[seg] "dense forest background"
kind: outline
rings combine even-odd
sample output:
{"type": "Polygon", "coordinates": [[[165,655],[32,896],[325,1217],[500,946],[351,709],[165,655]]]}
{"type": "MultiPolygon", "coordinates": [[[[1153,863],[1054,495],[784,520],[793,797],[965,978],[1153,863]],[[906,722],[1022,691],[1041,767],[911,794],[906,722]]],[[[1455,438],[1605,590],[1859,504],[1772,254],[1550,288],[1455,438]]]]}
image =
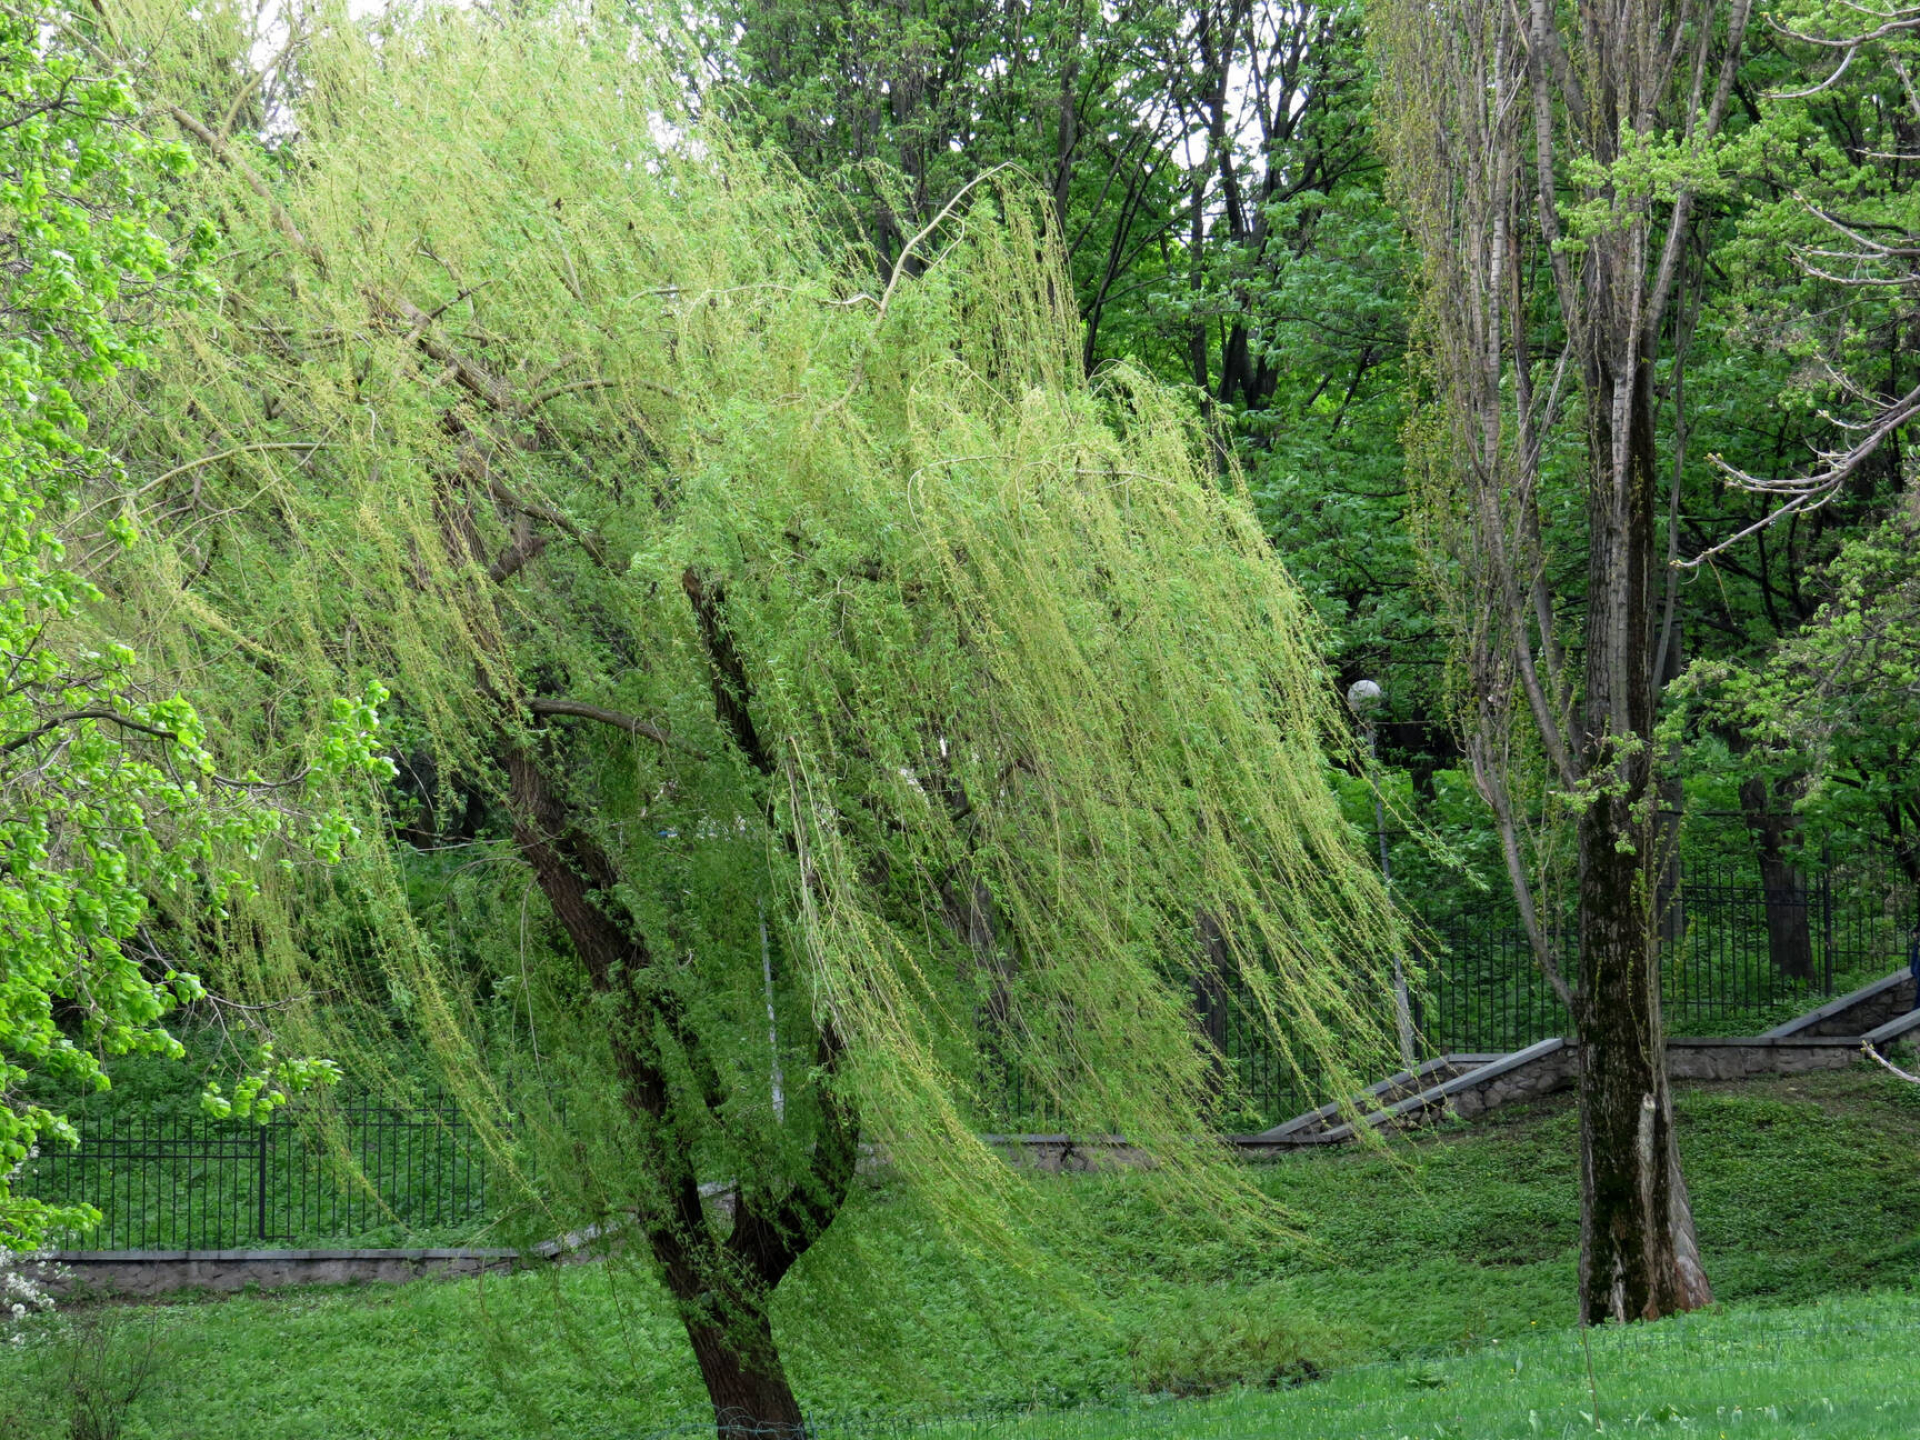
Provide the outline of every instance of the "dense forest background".
{"type": "MultiPolygon", "coordinates": [[[[1460,756],[1454,640],[1433,597],[1404,450],[1429,390],[1419,305],[1421,274],[1390,195],[1365,7],[1358,5],[744,5],[704,19],[687,74],[706,99],[847,197],[847,219],[884,264],[985,168],[1011,165],[1048,194],[1078,295],[1088,368],[1127,358],[1184,387],[1249,485],[1274,543],[1329,625],[1340,686],[1374,678],[1387,695],[1379,740],[1399,797],[1496,891],[1503,876],[1460,756]]],[[[1920,380],[1911,248],[1916,140],[1912,58],[1898,34],[1851,49],[1805,38],[1862,35],[1816,6],[1754,24],[1690,228],[1658,373],[1661,543],[1674,560],[1666,679],[1699,666],[1664,808],[1692,814],[1697,862],[1774,860],[1871,855],[1920,884],[1910,641],[1905,633],[1911,447],[1898,422],[1833,485],[1774,524],[1761,524],[1790,496],[1728,483],[1734,473],[1789,482],[1850,451],[1920,380]],[[1881,610],[1848,641],[1861,602],[1881,610]]],[[[1569,451],[1545,458],[1548,586],[1561,613],[1577,619],[1584,605],[1584,518],[1572,492],[1583,457],[1569,451]]],[[[1430,906],[1458,903],[1459,876],[1405,837],[1393,853],[1398,875],[1430,906]]],[[[1543,307],[1532,319],[1542,354],[1557,322],[1543,307]]],[[[1552,256],[1537,244],[1517,258],[1538,273],[1552,256]]]]}

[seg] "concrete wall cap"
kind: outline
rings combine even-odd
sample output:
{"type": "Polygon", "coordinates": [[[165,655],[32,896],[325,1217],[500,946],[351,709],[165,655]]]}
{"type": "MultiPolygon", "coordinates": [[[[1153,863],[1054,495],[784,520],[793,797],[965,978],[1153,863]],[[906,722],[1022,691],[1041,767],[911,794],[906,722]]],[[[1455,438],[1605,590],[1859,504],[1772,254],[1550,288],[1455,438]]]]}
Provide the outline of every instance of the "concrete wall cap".
{"type": "Polygon", "coordinates": [[[1868,1002],[1897,987],[1909,977],[1909,971],[1904,967],[1766,1032],[1760,1038],[1784,1038],[1828,1020],[1850,1008],[1868,1002]]]}
{"type": "Polygon", "coordinates": [[[1668,1050],[1729,1048],[1748,1049],[1858,1049],[1860,1042],[1859,1036],[1777,1036],[1770,1033],[1762,1036],[1748,1037],[1669,1037],[1666,1043],[1668,1050]]]}
{"type": "Polygon", "coordinates": [[[1915,1009],[1904,1015],[1895,1018],[1878,1027],[1859,1039],[1855,1044],[1866,1044],[1881,1045],[1920,1029],[1920,1009],[1915,1009]]]}
{"type": "Polygon", "coordinates": [[[499,1261],[518,1258],[521,1252],[509,1249],[364,1249],[108,1251],[55,1251],[50,1257],[53,1263],[66,1265],[194,1263],[247,1264],[323,1263],[341,1261],[362,1261],[420,1263],[467,1260],[499,1261]]]}

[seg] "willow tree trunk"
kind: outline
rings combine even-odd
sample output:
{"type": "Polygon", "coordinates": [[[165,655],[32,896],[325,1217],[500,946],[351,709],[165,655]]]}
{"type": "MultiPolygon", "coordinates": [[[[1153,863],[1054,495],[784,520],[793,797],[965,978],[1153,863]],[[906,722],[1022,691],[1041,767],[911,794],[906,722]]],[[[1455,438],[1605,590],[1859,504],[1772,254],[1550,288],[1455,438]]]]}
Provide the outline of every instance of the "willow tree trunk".
{"type": "MultiPolygon", "coordinates": [[[[728,1096],[717,1069],[669,987],[650,982],[654,953],[618,897],[619,871],[534,752],[508,739],[501,753],[511,784],[515,843],[580,959],[593,993],[610,1003],[609,1053],[631,1123],[632,1166],[648,1183],[647,1198],[635,1216],[686,1331],[710,1397],[719,1440],[799,1440],[805,1433],[802,1413],[781,1362],[769,1319],[772,1296],[789,1269],[837,1216],[854,1173],[858,1124],[824,1091],[810,1174],[795,1177],[786,1195],[735,1189],[731,1229],[723,1230],[703,1200],[692,1153],[680,1138],[691,1129],[692,1106],[717,1112],[728,1096]],[[683,1068],[693,1084],[676,1086],[668,1075],[683,1068]],[[668,1064],[666,1044],[678,1049],[677,1067],[668,1064]]],[[[833,1070],[839,1052],[830,1030],[816,1034],[816,1060],[822,1073],[833,1070]]]]}
{"type": "Polygon", "coordinates": [[[1587,1321],[1646,1319],[1710,1303],[1711,1291],[1701,1265],[1674,1132],[1661,1015],[1657,894],[1657,790],[1653,776],[1653,590],[1655,459],[1651,362],[1634,339],[1624,367],[1604,353],[1588,352],[1589,553],[1582,761],[1589,791],[1579,822],[1580,983],[1577,988],[1582,1190],[1581,1303],[1587,1321]]]}
{"type": "Polygon", "coordinates": [[[726,1326],[689,1323],[685,1327],[715,1414],[718,1440],[802,1440],[806,1433],[804,1418],[774,1345],[769,1317],[763,1307],[752,1314],[736,1316],[726,1326]]]}

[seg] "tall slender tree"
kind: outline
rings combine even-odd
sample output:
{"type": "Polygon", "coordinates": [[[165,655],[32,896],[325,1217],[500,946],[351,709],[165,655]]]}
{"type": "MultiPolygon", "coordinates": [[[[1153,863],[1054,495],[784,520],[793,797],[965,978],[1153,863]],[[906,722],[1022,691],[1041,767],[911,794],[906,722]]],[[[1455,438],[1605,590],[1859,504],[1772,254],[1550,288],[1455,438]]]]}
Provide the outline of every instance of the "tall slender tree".
{"type": "Polygon", "coordinates": [[[1424,526],[1435,578],[1452,602],[1460,648],[1462,724],[1476,782],[1495,815],[1513,889],[1536,953],[1574,1018],[1579,1061],[1582,1211],[1581,1311],[1589,1320],[1652,1318],[1708,1301],[1672,1120],[1660,1003],[1654,728],[1662,637],[1670,628],[1660,584],[1655,370],[1669,341],[1699,193],[1716,179],[1714,158],[1745,42],[1749,0],[1620,0],[1575,6],[1535,0],[1527,8],[1458,3],[1385,6],[1378,29],[1392,84],[1390,146],[1396,189],[1425,264],[1424,342],[1433,402],[1424,420],[1424,526]],[[1542,874],[1524,836],[1529,773],[1573,829],[1578,961],[1564,975],[1536,889],[1542,874]],[[1571,525],[1585,554],[1586,615],[1569,617],[1547,584],[1546,479],[1567,436],[1579,437],[1571,464],[1584,495],[1571,525]]]}

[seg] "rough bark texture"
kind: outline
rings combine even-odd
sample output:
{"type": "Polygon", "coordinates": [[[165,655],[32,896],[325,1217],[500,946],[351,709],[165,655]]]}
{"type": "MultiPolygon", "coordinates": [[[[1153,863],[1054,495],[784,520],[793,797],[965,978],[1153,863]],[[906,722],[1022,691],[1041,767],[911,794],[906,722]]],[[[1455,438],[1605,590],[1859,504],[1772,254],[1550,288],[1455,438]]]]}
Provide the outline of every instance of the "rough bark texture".
{"type": "MultiPolygon", "coordinates": [[[[1684,820],[1685,792],[1678,768],[1680,746],[1677,741],[1661,759],[1656,781],[1660,798],[1657,840],[1658,889],[1655,902],[1659,941],[1664,952],[1680,942],[1686,933],[1686,914],[1680,851],[1681,830],[1684,820]]],[[[1677,599],[1670,587],[1667,605],[1674,608],[1663,612],[1662,622],[1668,631],[1657,645],[1656,658],[1659,685],[1663,689],[1686,670],[1685,633],[1677,613],[1677,599]]]]}
{"type": "Polygon", "coordinates": [[[1589,494],[1589,593],[1581,761],[1594,793],[1579,820],[1580,977],[1576,1015],[1580,1046],[1582,1225],[1581,1288],[1583,1314],[1590,1322],[1652,1318],[1710,1303],[1711,1291],[1699,1259],[1673,1125],[1660,1003],[1658,925],[1655,917],[1657,800],[1651,765],[1653,711],[1651,565],[1654,552],[1654,441],[1650,362],[1628,334],[1630,368],[1624,375],[1607,354],[1589,352],[1589,456],[1596,472],[1589,494]]]}
{"type": "MultiPolygon", "coordinates": [[[[637,1218],[680,1316],[708,1391],[720,1440],[774,1440],[805,1435],[804,1417],[786,1376],[771,1329],[769,1305],[780,1280],[835,1218],[850,1186],[857,1156],[857,1124],[826,1086],[818,1089],[818,1129],[808,1173],[795,1177],[784,1195],[740,1188],[733,1197],[731,1229],[707,1210],[693,1163],[695,1116],[675,1111],[697,1102],[673,1093],[661,1047],[676,1049],[703,1090],[698,1102],[716,1116],[727,1100],[726,1088],[671,987],[646,975],[654,961],[648,942],[616,895],[620,875],[612,858],[567,802],[561,789],[532,750],[508,740],[501,747],[510,782],[515,842],[579,957],[595,992],[614,1002],[610,1052],[633,1128],[636,1170],[648,1181],[649,1197],[637,1218]]],[[[690,570],[683,581],[709,655],[716,715],[744,756],[763,775],[775,767],[752,721],[747,673],[724,621],[724,596],[690,570]]],[[[842,1050],[829,1024],[816,1027],[814,1064],[830,1076],[842,1050]]]]}
{"type": "Polygon", "coordinates": [[[601,845],[577,826],[536,757],[516,745],[506,755],[513,800],[515,841],[580,959],[596,993],[615,999],[616,1024],[608,1039],[624,1102],[634,1123],[637,1164],[651,1183],[652,1205],[639,1219],[693,1345],[723,1436],[746,1414],[775,1425],[800,1422],[799,1407],[782,1372],[766,1318],[767,1298],[729,1263],[707,1221],[688,1147],[674,1143],[670,1090],[657,1051],[658,1031],[641,979],[653,961],[645,939],[622,915],[612,892],[617,876],[601,845]]]}
{"type": "MultiPolygon", "coordinates": [[[[612,892],[618,874],[600,843],[581,828],[535,755],[514,745],[504,754],[512,788],[515,841],[579,956],[596,993],[613,999],[616,1022],[608,1041],[636,1138],[635,1165],[650,1183],[651,1200],[638,1219],[690,1339],[708,1391],[721,1438],[802,1436],[803,1416],[786,1376],[771,1331],[768,1306],[779,1281],[837,1214],[853,1175],[857,1136],[852,1120],[826,1095],[811,1171],[784,1196],[739,1193],[728,1233],[705,1211],[690,1147],[679,1134],[687,1118],[676,1116],[659,1046],[678,1045],[705,1089],[709,1109],[724,1103],[722,1083],[666,987],[644,983],[652,953],[612,892]]],[[[816,1047],[816,1061],[830,1071],[839,1054],[830,1032],[822,1029],[816,1047]]]]}
{"type": "Polygon", "coordinates": [[[762,1308],[736,1317],[727,1325],[686,1324],[687,1332],[715,1414],[717,1433],[721,1440],[783,1440],[805,1436],[804,1418],[779,1360],[766,1311],[762,1308]]]}

